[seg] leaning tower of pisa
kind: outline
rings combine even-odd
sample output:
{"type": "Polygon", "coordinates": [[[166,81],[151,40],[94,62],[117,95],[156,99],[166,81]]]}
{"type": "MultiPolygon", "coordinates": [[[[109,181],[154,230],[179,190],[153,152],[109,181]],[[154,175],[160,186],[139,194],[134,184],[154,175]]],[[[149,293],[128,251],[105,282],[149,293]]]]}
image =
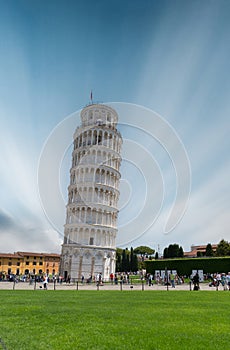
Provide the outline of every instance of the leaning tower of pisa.
{"type": "Polygon", "coordinates": [[[66,279],[69,275],[72,280],[80,279],[82,275],[86,278],[93,277],[101,272],[104,279],[108,279],[111,273],[115,273],[116,246],[117,224],[120,173],[119,171],[121,160],[120,154],[122,142],[122,138],[117,129],[118,116],[115,110],[105,105],[99,104],[90,104],[81,111],[81,126],[77,128],[74,134],[74,140],[72,158],[72,165],[70,171],[70,184],[68,188],[68,201],[66,213],[66,222],[64,232],[64,239],[61,257],[60,272],[66,279]]]}

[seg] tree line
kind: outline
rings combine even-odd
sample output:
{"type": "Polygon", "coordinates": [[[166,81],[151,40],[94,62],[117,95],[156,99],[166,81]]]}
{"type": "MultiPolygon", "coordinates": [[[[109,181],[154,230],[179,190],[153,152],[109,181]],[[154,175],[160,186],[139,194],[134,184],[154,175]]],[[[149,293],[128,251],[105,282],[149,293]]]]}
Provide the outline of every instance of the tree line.
{"type": "Polygon", "coordinates": [[[155,250],[147,246],[138,246],[134,250],[132,246],[130,250],[128,248],[124,249],[118,248],[116,250],[116,271],[119,272],[135,272],[142,268],[142,260],[143,262],[146,257],[150,259],[154,256],[155,250]],[[140,257],[138,260],[138,256],[140,257]]]}
{"type": "Polygon", "coordinates": [[[134,249],[131,247],[130,251],[127,247],[126,249],[117,248],[116,253],[116,271],[119,272],[134,272],[138,271],[138,260],[137,256],[134,252],[134,249]]]}
{"type": "MultiPolygon", "coordinates": [[[[205,252],[197,252],[197,257],[207,256],[208,257],[219,257],[230,256],[230,243],[223,239],[218,243],[216,251],[213,250],[211,242],[210,244],[209,242],[206,246],[205,252]]],[[[171,244],[163,250],[163,257],[164,259],[169,258],[183,258],[184,256],[184,252],[182,247],[177,244],[171,244]]]]}
{"type": "MultiPolygon", "coordinates": [[[[132,246],[130,250],[127,248],[125,249],[117,248],[116,253],[116,272],[135,272],[142,268],[143,262],[147,259],[151,260],[153,259],[158,260],[158,252],[155,252],[155,250],[147,246],[139,246],[134,249],[132,246]]],[[[198,252],[197,256],[217,257],[226,256],[230,256],[230,243],[223,239],[218,243],[215,253],[213,250],[211,243],[207,243],[206,249],[204,253],[198,252]]],[[[182,247],[175,243],[170,245],[164,249],[163,254],[163,259],[178,258],[184,258],[184,251],[182,247]]]]}
{"type": "MultiPolygon", "coordinates": [[[[230,243],[227,241],[223,239],[218,243],[217,247],[216,252],[214,252],[212,247],[211,243],[208,243],[206,247],[205,256],[213,257],[215,256],[219,257],[224,256],[230,256],[230,243]]],[[[201,254],[198,254],[198,256],[201,256],[201,254]]]]}

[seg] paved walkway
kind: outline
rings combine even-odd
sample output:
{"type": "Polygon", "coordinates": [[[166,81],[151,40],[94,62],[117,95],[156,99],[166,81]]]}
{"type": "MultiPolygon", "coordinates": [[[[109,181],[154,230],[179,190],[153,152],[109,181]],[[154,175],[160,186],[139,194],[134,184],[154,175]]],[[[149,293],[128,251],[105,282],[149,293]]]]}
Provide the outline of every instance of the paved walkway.
{"type": "MultiPolygon", "coordinates": [[[[133,285],[127,284],[122,284],[114,285],[107,283],[98,287],[97,287],[95,283],[89,284],[84,283],[84,284],[80,283],[76,284],[68,284],[64,283],[60,284],[56,283],[55,287],[53,283],[48,283],[48,290],[54,290],[54,287],[57,290],[100,290],[112,290],[110,291],[117,290],[130,291],[134,290],[139,291],[167,291],[167,286],[158,285],[148,286],[147,284],[137,283],[133,285]]],[[[36,286],[27,282],[20,282],[16,283],[10,282],[4,282],[0,281],[0,290],[32,290],[36,289],[38,290],[43,289],[43,283],[36,283],[36,286]]],[[[184,290],[190,291],[190,285],[188,283],[184,283],[184,284],[176,286],[175,288],[168,286],[168,291],[175,290],[177,291],[184,290]]],[[[216,291],[216,287],[209,287],[208,283],[200,283],[200,291],[216,291]]],[[[218,291],[223,291],[223,287],[219,285],[218,291]]],[[[192,284],[191,288],[193,288],[192,284]]]]}

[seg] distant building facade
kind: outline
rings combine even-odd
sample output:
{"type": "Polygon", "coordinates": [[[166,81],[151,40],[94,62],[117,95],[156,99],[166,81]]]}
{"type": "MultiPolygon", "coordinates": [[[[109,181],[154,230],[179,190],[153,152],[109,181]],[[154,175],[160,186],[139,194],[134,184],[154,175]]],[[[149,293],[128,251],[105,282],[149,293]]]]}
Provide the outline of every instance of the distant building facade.
{"type": "Polygon", "coordinates": [[[13,274],[14,275],[39,275],[37,274],[57,275],[59,272],[60,254],[49,253],[45,253],[23,252],[19,251],[12,254],[8,253],[0,253],[0,274],[9,275],[13,274]]]}
{"type": "Polygon", "coordinates": [[[118,116],[115,110],[108,106],[100,104],[90,104],[81,111],[81,126],[77,128],[74,134],[74,147],[72,155],[72,166],[70,170],[70,184],[68,188],[68,200],[64,233],[64,240],[62,248],[60,267],[60,272],[66,280],[69,276],[73,280],[81,279],[82,275],[86,278],[92,277],[101,273],[104,279],[109,278],[110,274],[115,272],[116,248],[117,223],[120,173],[121,152],[122,138],[117,129],[118,116]]]}
{"type": "MultiPolygon", "coordinates": [[[[207,245],[192,245],[191,247],[191,251],[189,252],[184,252],[184,257],[189,257],[193,258],[194,257],[205,256],[206,249],[207,245]]],[[[215,254],[218,244],[212,244],[212,249],[215,254]]]]}

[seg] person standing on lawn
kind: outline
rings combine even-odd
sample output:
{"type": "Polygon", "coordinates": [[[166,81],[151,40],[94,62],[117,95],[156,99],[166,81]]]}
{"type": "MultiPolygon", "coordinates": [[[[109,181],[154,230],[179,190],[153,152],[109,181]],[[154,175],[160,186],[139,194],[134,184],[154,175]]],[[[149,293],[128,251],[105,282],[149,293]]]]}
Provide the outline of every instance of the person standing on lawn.
{"type": "Polygon", "coordinates": [[[172,288],[175,288],[175,277],[174,273],[170,273],[170,281],[172,288]]]}
{"type": "Polygon", "coordinates": [[[43,283],[44,290],[45,288],[47,291],[48,281],[48,276],[45,276],[43,283]]]}
{"type": "Polygon", "coordinates": [[[198,271],[193,278],[194,290],[199,290],[199,276],[198,271]]]}
{"type": "Polygon", "coordinates": [[[230,291],[230,273],[229,271],[226,277],[226,282],[228,286],[228,290],[230,291]]]}

